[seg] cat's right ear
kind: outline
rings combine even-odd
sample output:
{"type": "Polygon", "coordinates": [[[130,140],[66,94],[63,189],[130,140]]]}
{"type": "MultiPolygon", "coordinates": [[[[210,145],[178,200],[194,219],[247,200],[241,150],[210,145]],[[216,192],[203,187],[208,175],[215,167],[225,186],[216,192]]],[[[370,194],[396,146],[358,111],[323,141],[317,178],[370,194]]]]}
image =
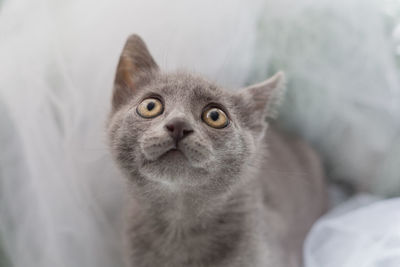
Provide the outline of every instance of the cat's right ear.
{"type": "Polygon", "coordinates": [[[114,111],[118,109],[122,105],[142,86],[144,82],[150,78],[154,73],[160,71],[143,40],[138,35],[134,34],[128,38],[121,54],[116,73],[112,101],[112,106],[114,111]]]}

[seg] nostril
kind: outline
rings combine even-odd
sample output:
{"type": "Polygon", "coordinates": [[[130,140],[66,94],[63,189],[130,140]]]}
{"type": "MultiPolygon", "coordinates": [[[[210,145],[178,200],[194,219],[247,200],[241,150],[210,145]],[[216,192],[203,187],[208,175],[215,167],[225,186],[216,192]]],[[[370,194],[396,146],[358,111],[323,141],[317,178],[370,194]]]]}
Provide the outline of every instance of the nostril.
{"type": "Polygon", "coordinates": [[[174,125],[173,124],[169,124],[165,126],[168,131],[173,132],[174,130],[174,125]]]}
{"type": "Polygon", "coordinates": [[[193,130],[187,129],[183,129],[183,133],[182,131],[184,137],[185,136],[186,136],[193,132],[193,130]]]}

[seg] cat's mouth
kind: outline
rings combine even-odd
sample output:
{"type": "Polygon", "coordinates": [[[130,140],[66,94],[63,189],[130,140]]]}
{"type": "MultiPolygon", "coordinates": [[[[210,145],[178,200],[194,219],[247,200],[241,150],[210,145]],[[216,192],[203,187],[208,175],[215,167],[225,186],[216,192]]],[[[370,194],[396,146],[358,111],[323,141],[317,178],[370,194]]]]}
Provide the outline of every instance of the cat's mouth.
{"type": "Polygon", "coordinates": [[[205,162],[209,161],[210,157],[210,151],[207,146],[200,142],[196,140],[192,142],[187,140],[183,143],[175,143],[171,141],[173,140],[168,141],[162,140],[159,142],[144,142],[145,145],[141,148],[144,157],[143,164],[170,164],[170,166],[183,167],[193,166],[199,167],[203,166],[205,162]]]}
{"type": "Polygon", "coordinates": [[[183,152],[178,148],[174,147],[175,148],[172,148],[166,151],[162,156],[162,157],[164,156],[168,157],[173,156],[185,156],[183,152]]]}

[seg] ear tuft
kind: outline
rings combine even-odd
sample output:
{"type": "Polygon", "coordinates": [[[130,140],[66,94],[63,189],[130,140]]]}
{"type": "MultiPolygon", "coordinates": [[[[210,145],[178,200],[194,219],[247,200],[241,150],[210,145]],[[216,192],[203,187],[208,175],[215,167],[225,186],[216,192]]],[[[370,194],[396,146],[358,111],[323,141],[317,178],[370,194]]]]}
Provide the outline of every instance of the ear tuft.
{"type": "Polygon", "coordinates": [[[138,90],[138,84],[143,77],[155,72],[158,71],[158,67],[143,40],[137,35],[133,33],[127,40],[121,54],[116,73],[114,85],[113,100],[113,108],[114,110],[122,104],[134,93],[138,90]]]}

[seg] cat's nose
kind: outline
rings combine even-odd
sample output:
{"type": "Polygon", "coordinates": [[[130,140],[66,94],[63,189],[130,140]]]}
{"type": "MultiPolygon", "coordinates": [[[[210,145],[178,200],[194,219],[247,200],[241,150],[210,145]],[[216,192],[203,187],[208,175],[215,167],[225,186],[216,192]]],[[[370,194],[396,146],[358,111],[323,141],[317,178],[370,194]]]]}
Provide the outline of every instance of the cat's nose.
{"type": "Polygon", "coordinates": [[[193,130],[189,123],[182,119],[173,119],[165,125],[165,128],[169,134],[175,141],[175,143],[177,143],[184,138],[190,134],[193,133],[193,130]]]}

